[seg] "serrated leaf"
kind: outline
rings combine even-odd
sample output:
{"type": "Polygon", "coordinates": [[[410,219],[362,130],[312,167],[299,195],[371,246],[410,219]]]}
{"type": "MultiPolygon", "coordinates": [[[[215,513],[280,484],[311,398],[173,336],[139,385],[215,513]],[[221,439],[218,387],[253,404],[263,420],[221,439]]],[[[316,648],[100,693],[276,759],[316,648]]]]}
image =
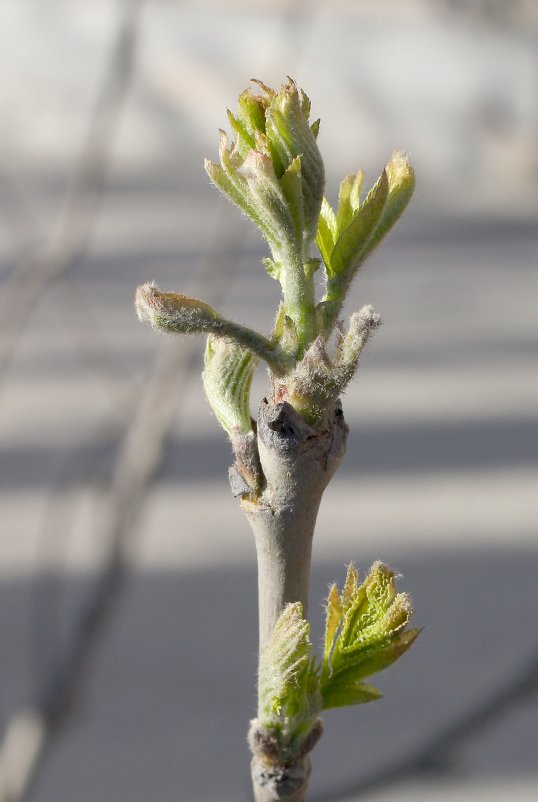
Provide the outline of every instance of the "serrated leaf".
{"type": "Polygon", "coordinates": [[[386,612],[394,600],[396,595],[395,582],[395,572],[378,560],[372,566],[364,584],[369,605],[375,613],[380,614],[386,612]]]}
{"type": "Polygon", "coordinates": [[[389,186],[387,174],[384,170],[382,175],[370,192],[365,201],[348,226],[340,233],[330,258],[331,267],[336,276],[351,272],[363,260],[369,241],[381,219],[387,198],[389,186]]]}
{"type": "Polygon", "coordinates": [[[359,574],[353,563],[350,563],[347,569],[346,580],[345,580],[341,596],[341,604],[344,614],[347,613],[358,591],[359,587],[358,582],[359,574]]]}
{"type": "Polygon", "coordinates": [[[399,633],[388,640],[377,645],[375,644],[365,649],[348,653],[343,659],[341,664],[342,668],[335,672],[336,678],[345,675],[353,679],[361,680],[385,669],[401,657],[412,645],[420,633],[421,629],[414,629],[399,633]]]}
{"type": "Polygon", "coordinates": [[[367,703],[381,698],[382,694],[379,690],[372,686],[361,682],[345,681],[333,681],[322,687],[322,705],[323,709],[330,709],[340,707],[367,703]]]}
{"type": "Polygon", "coordinates": [[[271,637],[261,652],[259,664],[259,698],[258,717],[262,725],[270,727],[293,718],[297,720],[295,726],[300,726],[301,720],[308,721],[319,711],[319,683],[318,672],[311,657],[312,645],[310,639],[310,628],[308,622],[302,617],[302,606],[299,602],[287,605],[277,621],[271,637]]]}
{"type": "Polygon", "coordinates": [[[353,683],[381,670],[399,658],[412,645],[420,630],[404,631],[412,613],[411,598],[405,593],[395,593],[395,572],[380,562],[375,562],[362,585],[358,585],[358,573],[353,565],[349,565],[343,591],[339,596],[335,585],[331,588],[327,619],[322,680],[323,688],[335,682],[353,683]],[[337,624],[337,611],[341,611],[337,624]]]}
{"type": "Polygon", "coordinates": [[[340,596],[337,585],[333,583],[330,588],[327,600],[324,649],[323,661],[324,659],[324,670],[329,670],[329,660],[335,639],[343,614],[340,596]]]}

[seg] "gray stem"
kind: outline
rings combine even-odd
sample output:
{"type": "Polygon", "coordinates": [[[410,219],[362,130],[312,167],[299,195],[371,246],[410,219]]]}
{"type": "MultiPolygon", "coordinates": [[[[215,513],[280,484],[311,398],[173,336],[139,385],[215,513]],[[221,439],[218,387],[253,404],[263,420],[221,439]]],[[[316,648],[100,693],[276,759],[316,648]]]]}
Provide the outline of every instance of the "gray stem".
{"type": "Polygon", "coordinates": [[[287,603],[301,601],[306,618],[307,612],[312,540],[319,506],[323,492],[337,468],[344,454],[347,429],[339,402],[331,411],[327,428],[321,433],[309,426],[301,415],[287,402],[271,404],[264,400],[260,409],[258,423],[258,452],[264,479],[264,487],[261,497],[255,500],[243,500],[242,504],[254,532],[258,563],[260,650],[266,644],[283,609],[287,603]]]}
{"type": "MultiPolygon", "coordinates": [[[[258,563],[259,623],[260,650],[265,646],[284,607],[291,602],[302,602],[305,618],[307,613],[312,542],[317,513],[323,492],[336,470],[344,454],[348,430],[339,401],[329,410],[327,427],[321,432],[311,427],[289,403],[270,404],[264,399],[260,409],[257,428],[257,445],[263,480],[263,489],[260,498],[244,495],[241,503],[254,532],[258,563]]],[[[311,762],[306,754],[302,754],[290,765],[281,765],[264,752],[263,747],[256,751],[251,766],[255,802],[305,802],[311,762]]],[[[321,734],[319,730],[309,749],[321,734]]]]}
{"type": "Polygon", "coordinates": [[[304,756],[296,761],[291,767],[274,769],[267,769],[257,757],[253,758],[251,765],[251,772],[255,802],[305,802],[311,768],[309,756],[304,756]]]}

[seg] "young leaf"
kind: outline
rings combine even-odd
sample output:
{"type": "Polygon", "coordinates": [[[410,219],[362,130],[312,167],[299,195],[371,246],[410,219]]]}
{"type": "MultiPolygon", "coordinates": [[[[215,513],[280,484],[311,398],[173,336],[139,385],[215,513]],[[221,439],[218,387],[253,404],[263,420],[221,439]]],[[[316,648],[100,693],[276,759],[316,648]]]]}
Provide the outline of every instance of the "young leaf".
{"type": "Polygon", "coordinates": [[[328,672],[330,657],[336,635],[342,619],[343,612],[341,600],[337,586],[334,582],[330,588],[327,600],[326,616],[325,635],[323,661],[323,670],[328,672]]]}
{"type": "Polygon", "coordinates": [[[282,247],[294,240],[295,227],[290,208],[288,204],[281,184],[276,177],[271,157],[255,150],[250,150],[247,155],[239,171],[242,178],[246,180],[251,200],[257,215],[271,232],[272,237],[271,248],[275,257],[280,253],[282,247]]]}
{"type": "Polygon", "coordinates": [[[308,119],[308,106],[300,96],[295,83],[290,80],[279,89],[270,99],[266,114],[266,131],[274,158],[276,174],[280,177],[297,155],[301,157],[301,174],[303,187],[305,232],[305,241],[310,242],[314,240],[322,200],[325,178],[323,161],[317,145],[316,138],[310,127],[308,119]]]}
{"type": "Polygon", "coordinates": [[[387,199],[383,213],[375,231],[369,241],[363,257],[365,259],[389,232],[405,210],[413,194],[415,186],[415,175],[406,155],[401,152],[395,152],[391,160],[385,168],[387,174],[389,187],[387,199]]]}
{"type": "Polygon", "coordinates": [[[347,613],[353,600],[357,595],[359,588],[358,582],[359,574],[353,563],[349,563],[347,571],[346,578],[341,596],[341,603],[344,614],[347,613]]]}
{"type": "Polygon", "coordinates": [[[258,718],[262,726],[270,727],[279,723],[286,724],[285,719],[293,718],[310,722],[319,711],[319,680],[311,659],[312,645],[310,639],[310,626],[302,614],[302,605],[298,602],[287,605],[279,618],[269,641],[260,654],[259,669],[259,701],[258,718]]]}
{"type": "Polygon", "coordinates": [[[404,630],[413,612],[410,597],[404,593],[395,593],[395,573],[382,563],[377,561],[362,584],[358,585],[358,572],[350,564],[342,593],[338,595],[336,585],[331,588],[328,607],[323,669],[321,676],[321,689],[324,707],[330,707],[365,702],[377,698],[380,694],[375,689],[364,685],[363,680],[392,664],[410,647],[418,635],[420,630],[404,630]]]}
{"type": "Polygon", "coordinates": [[[381,642],[370,648],[357,648],[354,653],[350,652],[346,661],[346,667],[334,673],[336,678],[345,677],[359,681],[383,670],[391,665],[409,649],[420,633],[421,629],[413,629],[404,631],[386,640],[385,645],[381,642]]]}
{"type": "Polygon", "coordinates": [[[337,234],[337,228],[336,217],[332,208],[324,196],[322,202],[318,224],[316,240],[316,244],[320,252],[326,267],[327,276],[330,277],[334,275],[331,265],[331,256],[334,246],[337,234]]]}
{"type": "Polygon", "coordinates": [[[205,366],[202,376],[205,392],[211,407],[218,421],[232,439],[238,434],[246,434],[252,431],[249,403],[250,389],[254,372],[258,363],[257,357],[251,352],[231,341],[216,338],[210,335],[207,340],[204,362],[205,366]]]}
{"type": "Polygon", "coordinates": [[[284,195],[288,203],[289,209],[295,225],[295,236],[298,246],[302,249],[302,240],[305,223],[304,210],[304,203],[301,172],[301,157],[297,156],[290,164],[285,171],[280,181],[284,195]]]}
{"type": "Polygon", "coordinates": [[[388,193],[389,186],[387,174],[384,170],[381,176],[368,195],[364,203],[348,225],[339,235],[330,259],[332,269],[336,275],[349,274],[359,265],[363,258],[370,238],[373,234],[382,216],[388,193]]]}
{"type": "Polygon", "coordinates": [[[257,132],[265,133],[265,114],[268,104],[268,100],[265,96],[253,95],[248,88],[238,97],[238,117],[243,122],[248,133],[254,138],[257,132]]]}
{"type": "Polygon", "coordinates": [[[243,155],[255,147],[255,142],[254,137],[247,129],[243,121],[235,117],[231,111],[227,108],[227,113],[229,121],[234,131],[238,134],[237,143],[237,151],[243,155]]]}
{"type": "Polygon", "coordinates": [[[245,182],[238,181],[236,177],[232,179],[227,171],[222,166],[205,159],[204,167],[210,179],[216,187],[246,214],[255,224],[261,231],[270,246],[276,242],[276,234],[268,227],[267,222],[261,218],[248,195],[245,182]]]}
{"type": "Polygon", "coordinates": [[[326,686],[322,686],[322,709],[328,709],[365,703],[376,700],[382,697],[382,693],[373,686],[360,682],[351,681],[347,682],[339,678],[326,686]]]}
{"type": "Polygon", "coordinates": [[[364,175],[363,171],[358,171],[357,173],[346,176],[340,184],[338,208],[336,217],[337,225],[337,229],[340,233],[350,224],[354,215],[360,207],[360,194],[364,175]]]}

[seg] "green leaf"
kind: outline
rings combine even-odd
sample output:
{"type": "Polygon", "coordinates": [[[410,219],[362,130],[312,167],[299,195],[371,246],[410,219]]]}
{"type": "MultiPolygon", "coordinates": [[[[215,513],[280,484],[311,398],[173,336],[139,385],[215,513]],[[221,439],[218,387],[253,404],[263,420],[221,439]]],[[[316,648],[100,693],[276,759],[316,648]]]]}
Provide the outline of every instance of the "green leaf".
{"type": "Polygon", "coordinates": [[[315,236],[322,198],[325,178],[323,162],[302,101],[295,83],[290,80],[270,99],[266,114],[266,133],[270,143],[277,176],[281,176],[288,166],[297,156],[301,156],[301,172],[303,188],[305,228],[305,241],[312,242],[315,236]]]}
{"type": "Polygon", "coordinates": [[[273,341],[277,343],[282,352],[293,357],[297,353],[298,345],[298,338],[296,326],[291,318],[285,314],[285,306],[281,302],[276,318],[273,333],[273,341]]]}
{"type": "Polygon", "coordinates": [[[251,385],[254,372],[259,361],[253,353],[231,341],[216,338],[210,335],[207,341],[202,378],[205,391],[211,407],[219,423],[232,438],[237,434],[245,434],[252,431],[249,403],[251,385]]]}
{"type": "Polygon", "coordinates": [[[280,181],[284,195],[288,203],[289,209],[295,225],[295,237],[298,245],[302,248],[302,236],[305,222],[304,217],[304,203],[302,186],[301,167],[301,157],[297,156],[290,164],[282,176],[280,181]]]}
{"type": "Polygon", "coordinates": [[[253,149],[255,146],[255,140],[253,134],[248,131],[244,123],[233,115],[231,111],[227,109],[228,118],[232,127],[238,135],[237,148],[242,155],[247,153],[249,149],[253,149]]]}
{"type": "Polygon", "coordinates": [[[415,186],[415,175],[406,155],[397,151],[385,168],[388,178],[389,189],[386,204],[381,218],[373,235],[369,241],[363,258],[367,257],[389,232],[405,210],[413,194],[415,186]]]}
{"type": "Polygon", "coordinates": [[[319,681],[315,667],[311,658],[312,646],[310,639],[310,626],[302,614],[302,605],[298,602],[287,605],[278,620],[269,641],[261,652],[259,664],[259,700],[258,717],[262,726],[270,727],[291,718],[297,719],[296,726],[300,726],[301,720],[308,721],[319,711],[319,681]]]}
{"type": "Polygon", "coordinates": [[[383,670],[391,665],[403,655],[412,645],[422,630],[418,629],[412,629],[400,633],[380,643],[348,654],[342,664],[343,668],[334,673],[336,678],[345,675],[357,680],[361,680],[383,670]]]}
{"type": "Polygon", "coordinates": [[[303,113],[304,117],[308,120],[310,114],[311,108],[311,102],[305,91],[301,88],[300,93],[301,106],[303,113]]]}
{"type": "Polygon", "coordinates": [[[248,88],[238,97],[238,107],[239,105],[238,115],[244,124],[249,134],[255,136],[256,132],[265,133],[265,113],[268,103],[267,97],[257,95],[253,95],[248,88]]]}
{"type": "Polygon", "coordinates": [[[363,704],[369,702],[374,701],[382,697],[382,693],[373,686],[361,682],[347,681],[344,680],[332,682],[322,687],[322,709],[328,709],[359,704],[363,704]]]}
{"type": "Polygon", "coordinates": [[[344,614],[346,615],[356,597],[359,591],[358,578],[359,580],[359,574],[353,563],[350,563],[347,569],[346,580],[345,580],[341,596],[341,603],[344,614]]]}
{"type": "MultiPolygon", "coordinates": [[[[290,243],[296,242],[295,235],[295,226],[291,211],[282,187],[275,174],[272,161],[270,157],[258,151],[250,150],[241,167],[241,174],[246,180],[249,192],[255,211],[271,232],[272,236],[271,249],[275,258],[283,248],[289,247],[290,243]]],[[[290,177],[290,184],[294,179],[290,177]]]]}
{"type": "Polygon", "coordinates": [[[329,661],[335,638],[342,619],[343,611],[339,592],[336,584],[334,582],[330,587],[327,599],[323,663],[324,672],[329,670],[329,661]]]}
{"type": "Polygon", "coordinates": [[[324,696],[331,693],[331,687],[354,688],[359,682],[393,663],[410,647],[418,635],[420,630],[405,630],[412,613],[412,605],[409,595],[395,592],[395,572],[380,562],[376,562],[363,582],[359,586],[357,570],[352,564],[348,566],[346,579],[341,595],[335,584],[331,587],[327,604],[326,630],[322,674],[322,692],[324,696]]]}
{"type": "Polygon", "coordinates": [[[276,235],[268,226],[266,222],[262,219],[248,195],[246,188],[246,182],[241,182],[232,179],[228,173],[219,165],[206,159],[204,166],[209,177],[216,187],[243,211],[248,215],[261,231],[270,246],[275,242],[276,235]]]}
{"type": "Polygon", "coordinates": [[[351,207],[353,213],[357,212],[360,208],[360,196],[362,188],[364,176],[364,172],[360,169],[355,176],[351,189],[350,193],[349,200],[351,207]]]}
{"type": "Polygon", "coordinates": [[[324,196],[322,202],[318,224],[316,243],[326,267],[326,272],[329,277],[335,274],[331,266],[331,255],[334,247],[337,231],[336,217],[332,208],[324,196]]]}
{"type": "Polygon", "coordinates": [[[382,175],[370,192],[365,201],[348,226],[339,235],[330,259],[332,271],[337,275],[352,272],[362,260],[365,254],[368,243],[382,217],[388,193],[389,185],[386,171],[383,171],[382,175]]]}
{"type": "Polygon", "coordinates": [[[351,222],[354,215],[360,208],[360,195],[364,174],[361,170],[355,174],[347,175],[340,184],[339,194],[338,209],[336,219],[338,232],[343,231],[351,222]]]}

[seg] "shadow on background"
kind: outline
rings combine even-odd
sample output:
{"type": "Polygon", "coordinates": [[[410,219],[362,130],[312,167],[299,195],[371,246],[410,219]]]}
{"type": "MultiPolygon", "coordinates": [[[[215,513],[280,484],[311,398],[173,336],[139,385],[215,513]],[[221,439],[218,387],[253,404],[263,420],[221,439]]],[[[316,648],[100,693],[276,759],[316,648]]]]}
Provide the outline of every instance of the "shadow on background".
{"type": "MultiPolygon", "coordinates": [[[[75,799],[79,802],[146,802],[151,799],[167,802],[240,802],[248,797],[248,758],[245,736],[248,719],[254,714],[257,625],[255,570],[253,566],[239,570],[132,574],[101,646],[93,658],[76,714],[63,731],[43,768],[33,799],[39,802],[75,799]]],[[[326,732],[313,756],[312,794],[326,801],[341,788],[388,767],[426,743],[448,723],[472,710],[478,702],[512,679],[531,656],[536,628],[538,553],[472,552],[394,557],[392,564],[404,573],[400,585],[414,595],[416,622],[426,628],[416,645],[400,663],[380,676],[379,684],[386,697],[377,703],[325,714],[326,732]]],[[[75,618],[75,611],[90,589],[88,581],[71,576],[61,581],[62,595],[56,608],[37,610],[40,626],[28,655],[28,632],[20,614],[34,591],[24,580],[3,581],[0,587],[1,637],[4,652],[3,701],[34,698],[75,618]]],[[[538,724],[538,705],[532,701],[512,707],[448,756],[448,774],[495,778],[536,775],[535,735],[538,724]]],[[[314,642],[319,643],[322,627],[321,601],[331,580],[343,578],[343,562],[315,566],[310,594],[314,642]]],[[[363,568],[375,558],[389,555],[363,555],[363,568]]]]}

